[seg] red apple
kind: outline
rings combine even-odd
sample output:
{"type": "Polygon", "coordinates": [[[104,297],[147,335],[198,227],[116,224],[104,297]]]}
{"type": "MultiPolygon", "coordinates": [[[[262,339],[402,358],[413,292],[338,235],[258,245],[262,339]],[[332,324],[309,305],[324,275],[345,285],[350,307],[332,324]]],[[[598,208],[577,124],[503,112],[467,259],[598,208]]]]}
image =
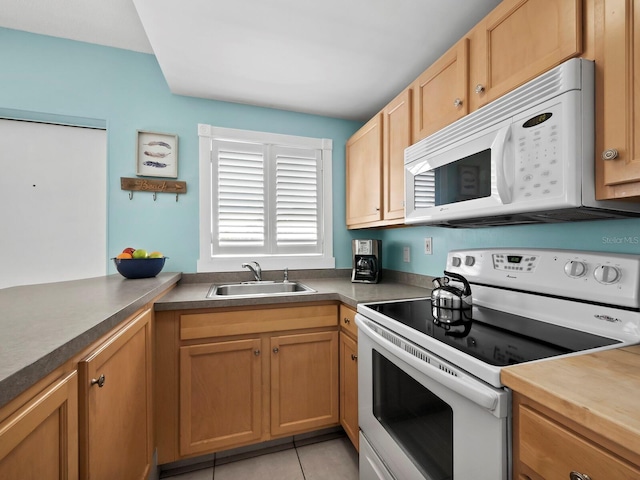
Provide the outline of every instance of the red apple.
{"type": "Polygon", "coordinates": [[[134,248],[128,247],[129,248],[125,248],[122,252],[123,253],[128,253],[132,255],[135,250],[134,248]]]}

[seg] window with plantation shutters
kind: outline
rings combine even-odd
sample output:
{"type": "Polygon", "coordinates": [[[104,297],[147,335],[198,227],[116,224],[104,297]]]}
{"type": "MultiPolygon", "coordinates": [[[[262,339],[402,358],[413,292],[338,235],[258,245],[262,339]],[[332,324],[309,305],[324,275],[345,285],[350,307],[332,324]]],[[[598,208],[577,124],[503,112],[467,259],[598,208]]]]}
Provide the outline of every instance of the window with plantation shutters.
{"type": "Polygon", "coordinates": [[[332,255],[331,176],[331,140],[219,128],[199,124],[200,141],[201,235],[201,257],[198,263],[198,271],[218,271],[237,270],[245,261],[259,261],[263,269],[272,265],[276,268],[324,268],[336,266],[332,255]]]}

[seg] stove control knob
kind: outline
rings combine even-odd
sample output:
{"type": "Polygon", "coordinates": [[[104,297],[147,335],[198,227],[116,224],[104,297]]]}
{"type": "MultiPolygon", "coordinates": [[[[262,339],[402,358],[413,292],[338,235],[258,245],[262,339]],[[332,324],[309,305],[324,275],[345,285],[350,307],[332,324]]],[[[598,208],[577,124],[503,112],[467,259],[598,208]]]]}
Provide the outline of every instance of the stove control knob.
{"type": "Polygon", "coordinates": [[[619,281],[621,274],[620,270],[616,267],[608,265],[599,265],[594,271],[594,276],[596,280],[600,283],[605,284],[613,284],[619,281]]]}
{"type": "Polygon", "coordinates": [[[459,267],[461,264],[461,258],[459,257],[456,256],[452,257],[452,266],[455,267],[459,267]]]}
{"type": "Polygon", "coordinates": [[[587,271],[587,267],[585,263],[581,261],[572,260],[566,263],[564,267],[564,272],[565,270],[566,275],[572,278],[579,278],[585,275],[587,271]]]}
{"type": "Polygon", "coordinates": [[[468,266],[473,266],[475,263],[475,257],[471,256],[465,256],[465,265],[468,266]]]}

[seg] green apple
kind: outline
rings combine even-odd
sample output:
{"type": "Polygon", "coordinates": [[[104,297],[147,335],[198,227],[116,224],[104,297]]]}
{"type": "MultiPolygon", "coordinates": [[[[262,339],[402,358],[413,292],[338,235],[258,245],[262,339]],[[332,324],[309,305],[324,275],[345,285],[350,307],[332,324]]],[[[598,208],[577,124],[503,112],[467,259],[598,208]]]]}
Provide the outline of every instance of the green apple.
{"type": "Polygon", "coordinates": [[[163,258],[164,256],[161,252],[157,251],[153,251],[155,252],[151,252],[148,256],[148,258],[163,258]]]}
{"type": "Polygon", "coordinates": [[[146,250],[142,249],[137,249],[133,252],[132,257],[135,259],[143,259],[148,257],[148,253],[146,250]]]}

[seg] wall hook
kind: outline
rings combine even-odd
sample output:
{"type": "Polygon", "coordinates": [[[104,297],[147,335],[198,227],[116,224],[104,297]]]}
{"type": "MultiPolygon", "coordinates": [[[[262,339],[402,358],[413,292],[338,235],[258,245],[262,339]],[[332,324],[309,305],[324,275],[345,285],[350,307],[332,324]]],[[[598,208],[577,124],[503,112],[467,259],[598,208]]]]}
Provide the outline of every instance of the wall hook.
{"type": "Polygon", "coordinates": [[[157,192],[153,192],[153,200],[155,203],[157,196],[157,192]]]}
{"type": "Polygon", "coordinates": [[[178,197],[179,197],[177,193],[176,194],[176,200],[174,201],[178,202],[178,197]]]}
{"type": "Polygon", "coordinates": [[[133,196],[133,191],[130,191],[129,194],[129,199],[132,200],[133,196]]]}

